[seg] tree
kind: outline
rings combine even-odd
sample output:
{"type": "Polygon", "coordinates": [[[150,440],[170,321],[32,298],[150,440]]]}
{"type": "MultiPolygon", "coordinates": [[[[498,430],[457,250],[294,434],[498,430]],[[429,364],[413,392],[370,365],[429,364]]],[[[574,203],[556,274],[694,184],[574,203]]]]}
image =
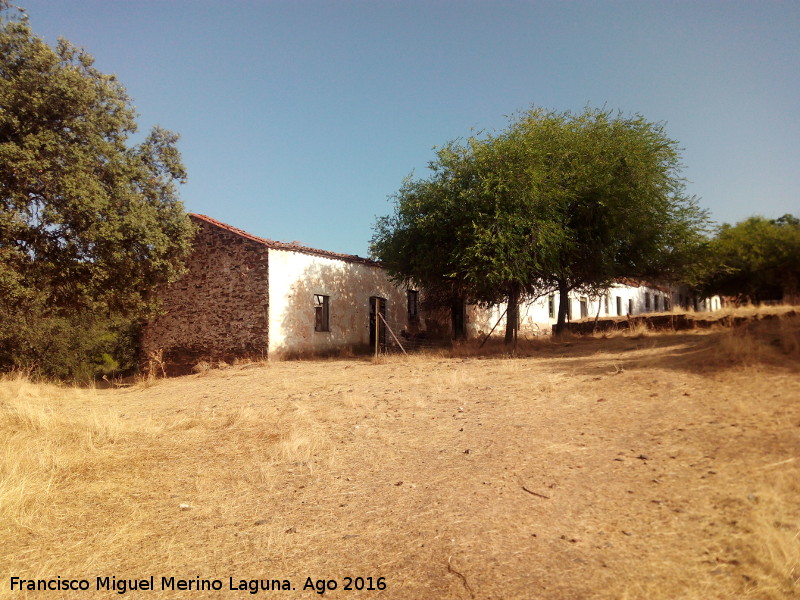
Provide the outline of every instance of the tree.
{"type": "Polygon", "coordinates": [[[723,224],[709,244],[705,271],[701,276],[701,288],[707,295],[718,294],[735,297],[740,301],[745,300],[756,303],[766,300],[782,300],[786,302],[797,302],[800,298],[800,219],[788,214],[778,219],[770,220],[756,215],[734,225],[723,224]]]}
{"type": "Polygon", "coordinates": [[[59,328],[103,328],[99,322],[130,323],[151,307],[151,290],[177,277],[194,231],[177,195],[177,185],[187,177],[176,145],[177,135],[156,126],[139,145],[129,145],[129,137],[136,131],[135,112],[123,86],[116,79],[95,69],[92,56],[61,38],[54,49],[33,33],[24,12],[0,6],[0,258],[0,307],[6,327],[0,328],[0,367],[48,363],[48,346],[35,339],[37,330],[59,322],[59,328]]]}
{"type": "Polygon", "coordinates": [[[558,289],[561,297],[556,332],[563,327],[567,311],[566,297],[572,289],[595,291],[609,286],[617,277],[676,277],[699,242],[705,216],[693,198],[685,197],[677,144],[666,136],[661,125],[650,123],[640,116],[625,117],[607,110],[587,109],[582,114],[562,113],[534,108],[512,119],[507,130],[464,142],[451,142],[439,150],[430,167],[434,174],[427,180],[408,179],[395,197],[395,214],[378,220],[372,242],[372,254],[384,262],[397,280],[435,288],[445,285],[475,302],[509,302],[507,341],[513,340],[519,299],[558,289]]]}
{"type": "Polygon", "coordinates": [[[430,164],[433,175],[427,181],[407,178],[395,198],[395,214],[377,220],[371,244],[371,254],[382,261],[396,281],[406,285],[424,287],[428,301],[444,307],[464,302],[493,304],[504,301],[509,303],[506,336],[509,343],[514,338],[517,322],[516,314],[518,302],[538,289],[537,274],[542,271],[544,260],[553,244],[548,237],[561,234],[529,204],[524,204],[514,185],[514,178],[505,174],[511,159],[500,138],[491,143],[485,140],[470,139],[467,144],[452,142],[437,151],[437,159],[430,164]]]}
{"type": "Polygon", "coordinates": [[[705,212],[699,209],[696,200],[685,195],[677,143],[666,136],[663,125],[648,122],[640,115],[626,116],[603,109],[586,109],[582,114],[556,113],[535,109],[524,114],[510,126],[509,135],[524,148],[524,165],[536,174],[528,176],[531,183],[523,188],[529,202],[540,201],[550,206],[550,214],[561,234],[551,254],[556,261],[549,261],[539,279],[559,290],[560,300],[556,332],[561,331],[566,318],[568,293],[575,288],[595,295],[621,277],[679,280],[697,259],[706,220],[705,212]]]}

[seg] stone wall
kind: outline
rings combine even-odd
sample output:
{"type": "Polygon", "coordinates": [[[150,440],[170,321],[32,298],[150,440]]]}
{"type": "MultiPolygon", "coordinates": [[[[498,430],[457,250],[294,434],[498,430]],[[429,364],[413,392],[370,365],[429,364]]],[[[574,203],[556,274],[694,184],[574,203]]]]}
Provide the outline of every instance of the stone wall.
{"type": "Polygon", "coordinates": [[[161,292],[163,314],[152,321],[144,328],[142,339],[143,358],[145,362],[154,354],[161,354],[168,374],[187,373],[197,362],[206,361],[229,360],[234,357],[266,357],[268,349],[269,317],[268,246],[217,226],[200,219],[192,218],[198,228],[193,251],[187,263],[188,272],[178,281],[161,292]]]}

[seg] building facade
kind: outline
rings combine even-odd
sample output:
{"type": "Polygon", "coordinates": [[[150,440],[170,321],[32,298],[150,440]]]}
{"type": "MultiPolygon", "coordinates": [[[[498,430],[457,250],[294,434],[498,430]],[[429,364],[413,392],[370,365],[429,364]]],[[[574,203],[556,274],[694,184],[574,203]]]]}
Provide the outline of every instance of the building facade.
{"type": "Polygon", "coordinates": [[[386,322],[401,329],[409,325],[408,292],[397,287],[378,263],[358,256],[341,254],[261,238],[203,215],[189,215],[197,229],[185,276],[159,292],[163,312],[145,326],[142,335],[143,360],[155,358],[171,373],[186,372],[201,361],[231,360],[236,357],[275,358],[343,351],[363,351],[388,339],[386,322]]]}
{"type": "MultiPolygon", "coordinates": [[[[341,254],[260,238],[201,214],[189,215],[198,229],[184,277],[159,292],[163,312],[145,326],[142,336],[143,361],[156,360],[168,373],[184,373],[200,362],[228,361],[239,356],[260,359],[371,351],[376,346],[393,345],[395,338],[409,340],[419,334],[431,338],[475,338],[505,333],[506,304],[484,307],[465,304],[437,310],[423,310],[419,292],[395,285],[378,262],[357,256],[341,254]]],[[[621,279],[597,298],[571,291],[568,300],[568,321],[602,317],[621,317],[668,311],[677,306],[705,309],[718,308],[719,298],[698,302],[687,289],[621,279]]],[[[549,334],[557,318],[559,295],[549,294],[520,304],[520,333],[525,336],[549,334]]]]}

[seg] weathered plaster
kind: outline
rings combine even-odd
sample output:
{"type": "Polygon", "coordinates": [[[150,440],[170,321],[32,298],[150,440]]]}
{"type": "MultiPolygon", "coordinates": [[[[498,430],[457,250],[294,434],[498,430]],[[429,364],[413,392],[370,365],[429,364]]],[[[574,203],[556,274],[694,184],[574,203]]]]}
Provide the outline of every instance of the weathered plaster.
{"type": "Polygon", "coordinates": [[[269,249],[270,272],[269,293],[271,299],[269,352],[270,356],[310,353],[321,353],[347,347],[357,350],[367,348],[369,344],[369,308],[370,296],[386,298],[387,321],[397,335],[407,324],[406,292],[391,282],[385,271],[377,265],[346,261],[284,250],[269,249]],[[329,332],[315,332],[314,294],[329,295],[329,332]]]}

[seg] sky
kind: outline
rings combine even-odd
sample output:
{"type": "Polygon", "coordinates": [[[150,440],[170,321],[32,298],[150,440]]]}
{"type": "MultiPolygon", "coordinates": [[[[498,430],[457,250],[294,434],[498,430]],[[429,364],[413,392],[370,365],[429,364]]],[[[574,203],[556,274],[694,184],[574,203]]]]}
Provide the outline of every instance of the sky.
{"type": "Polygon", "coordinates": [[[715,222],[736,222],[755,214],[773,218],[800,210],[800,1],[593,2],[246,0],[13,0],[28,11],[33,30],[52,45],[60,35],[94,55],[98,69],[117,75],[134,101],[143,133],[156,124],[181,134],[179,145],[189,177],[180,195],[188,211],[205,214],[262,237],[366,257],[375,219],[392,211],[391,197],[408,174],[426,178],[435,147],[479,131],[501,131],[508,123],[508,116],[534,106],[561,111],[605,107],[664,123],[667,135],[680,143],[688,194],[696,196],[715,222]]]}

